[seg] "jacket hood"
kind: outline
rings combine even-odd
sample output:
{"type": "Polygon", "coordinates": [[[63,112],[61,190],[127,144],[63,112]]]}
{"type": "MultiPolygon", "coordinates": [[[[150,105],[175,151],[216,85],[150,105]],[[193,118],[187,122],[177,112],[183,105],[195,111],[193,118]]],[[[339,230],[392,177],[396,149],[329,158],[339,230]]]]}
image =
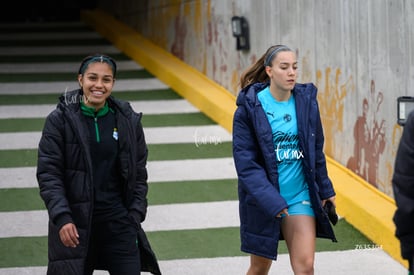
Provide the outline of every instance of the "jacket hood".
{"type": "Polygon", "coordinates": [[[253,106],[257,100],[256,94],[271,84],[268,82],[264,83],[254,83],[247,86],[240,91],[236,101],[236,105],[238,106],[248,104],[253,106]]]}
{"type": "MultiPolygon", "coordinates": [[[[265,88],[270,85],[270,82],[266,82],[264,83],[254,83],[247,86],[241,90],[237,98],[236,102],[237,106],[243,105],[247,105],[254,106],[257,101],[257,93],[265,88]]],[[[294,88],[292,91],[295,96],[302,96],[311,97],[311,98],[316,96],[317,90],[313,83],[296,83],[294,88]]]]}

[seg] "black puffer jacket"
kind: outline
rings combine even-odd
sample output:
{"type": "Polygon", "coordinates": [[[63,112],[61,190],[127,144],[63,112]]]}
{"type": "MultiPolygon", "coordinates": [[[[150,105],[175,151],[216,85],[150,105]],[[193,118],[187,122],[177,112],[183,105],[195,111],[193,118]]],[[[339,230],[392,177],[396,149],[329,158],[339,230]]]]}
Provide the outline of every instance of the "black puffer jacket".
{"type": "Polygon", "coordinates": [[[395,161],[394,170],[392,181],[394,195],[397,207],[393,220],[396,226],[396,237],[400,240],[401,250],[401,254],[404,259],[412,260],[414,255],[414,168],[414,112],[411,112],[407,119],[399,145],[395,161]]]}
{"type": "MultiPolygon", "coordinates": [[[[38,150],[38,157],[37,176],[41,196],[45,203],[49,216],[48,252],[49,256],[48,274],[71,275],[78,275],[83,274],[85,260],[87,253],[93,209],[93,191],[92,164],[86,126],[85,118],[80,108],[81,90],[75,90],[62,95],[56,109],[47,116],[38,150]],[[69,214],[78,230],[80,243],[76,248],[66,248],[59,239],[59,229],[56,223],[61,216],[69,214]]],[[[130,217],[136,222],[140,231],[136,235],[145,239],[145,234],[139,225],[145,219],[147,208],[147,193],[148,189],[146,164],[147,158],[147,148],[141,123],[141,114],[134,112],[129,103],[109,97],[108,104],[115,111],[119,137],[119,160],[121,168],[120,172],[124,186],[123,200],[128,209],[130,217]]],[[[150,254],[152,264],[142,263],[144,268],[156,274],[160,274],[157,262],[147,240],[140,241],[141,256],[150,254]]]]}

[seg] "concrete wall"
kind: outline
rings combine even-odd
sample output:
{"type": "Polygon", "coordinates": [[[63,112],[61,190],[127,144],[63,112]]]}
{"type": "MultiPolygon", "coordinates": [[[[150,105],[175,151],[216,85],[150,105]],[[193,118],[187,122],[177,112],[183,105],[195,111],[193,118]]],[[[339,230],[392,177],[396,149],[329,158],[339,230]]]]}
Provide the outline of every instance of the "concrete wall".
{"type": "Polygon", "coordinates": [[[274,44],[286,44],[297,51],[299,59],[299,82],[314,82],[319,90],[319,99],[324,125],[326,141],[325,151],[328,155],[354,172],[386,194],[392,197],[391,181],[395,155],[402,129],[396,122],[397,108],[397,96],[414,95],[410,90],[414,85],[413,29],[409,27],[414,25],[414,1],[408,0],[264,0],[176,0],[115,1],[101,0],[98,6],[135,29],[145,37],[197,69],[227,89],[230,93],[237,94],[239,77],[242,71],[263,54],[268,47],[274,44]],[[249,51],[236,51],[236,41],[231,32],[231,18],[235,15],[246,17],[249,22],[251,47],[249,51]]]}

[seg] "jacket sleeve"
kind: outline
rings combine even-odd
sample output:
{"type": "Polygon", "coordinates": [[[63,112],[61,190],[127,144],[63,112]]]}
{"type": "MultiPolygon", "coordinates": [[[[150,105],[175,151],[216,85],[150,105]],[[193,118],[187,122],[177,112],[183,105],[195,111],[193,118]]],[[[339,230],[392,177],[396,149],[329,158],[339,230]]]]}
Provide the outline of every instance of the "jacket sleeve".
{"type": "Polygon", "coordinates": [[[396,235],[400,240],[403,258],[412,257],[414,254],[414,168],[414,115],[414,111],[409,116],[403,130],[403,132],[397,151],[394,167],[394,172],[392,180],[392,185],[397,208],[393,219],[396,226],[396,235]]]}
{"type": "Polygon", "coordinates": [[[38,148],[38,153],[37,170],[36,174],[40,191],[40,195],[44,202],[52,222],[59,227],[69,222],[73,222],[71,216],[71,212],[68,201],[65,195],[64,176],[64,147],[65,149],[63,133],[64,123],[60,111],[56,110],[46,118],[38,148]]]}
{"type": "MultiPolygon", "coordinates": [[[[286,201],[282,198],[275,186],[270,182],[266,170],[264,158],[260,149],[253,126],[248,120],[248,118],[245,107],[239,106],[235,113],[233,121],[233,154],[236,170],[238,175],[239,187],[247,193],[247,196],[254,199],[252,201],[270,217],[276,217],[287,205],[286,201]]],[[[249,198],[245,200],[250,200],[249,198]]]]}
{"type": "Polygon", "coordinates": [[[319,109],[317,101],[316,102],[317,113],[316,130],[315,156],[316,166],[315,164],[316,174],[316,181],[318,185],[319,189],[319,194],[322,199],[327,199],[335,195],[335,192],[331,181],[328,176],[326,160],[325,154],[323,150],[324,148],[324,136],[322,123],[321,121],[319,109]]]}
{"type": "Polygon", "coordinates": [[[135,182],[133,188],[133,197],[132,202],[129,207],[129,214],[134,221],[138,225],[145,220],[148,205],[147,200],[148,187],[147,180],[148,178],[146,164],[147,166],[147,161],[148,151],[144,133],[143,128],[141,122],[141,114],[133,114],[137,116],[137,120],[135,124],[136,139],[135,144],[136,144],[135,159],[134,167],[136,172],[135,176],[135,182]]]}

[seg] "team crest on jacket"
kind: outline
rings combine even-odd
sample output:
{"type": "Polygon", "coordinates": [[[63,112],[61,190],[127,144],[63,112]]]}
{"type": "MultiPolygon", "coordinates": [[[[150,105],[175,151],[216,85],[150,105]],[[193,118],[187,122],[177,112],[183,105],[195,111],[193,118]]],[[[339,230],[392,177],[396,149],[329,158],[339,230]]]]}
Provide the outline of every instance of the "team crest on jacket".
{"type": "Polygon", "coordinates": [[[113,134],[113,138],[116,140],[118,140],[118,133],[117,128],[114,128],[113,134]]]}

